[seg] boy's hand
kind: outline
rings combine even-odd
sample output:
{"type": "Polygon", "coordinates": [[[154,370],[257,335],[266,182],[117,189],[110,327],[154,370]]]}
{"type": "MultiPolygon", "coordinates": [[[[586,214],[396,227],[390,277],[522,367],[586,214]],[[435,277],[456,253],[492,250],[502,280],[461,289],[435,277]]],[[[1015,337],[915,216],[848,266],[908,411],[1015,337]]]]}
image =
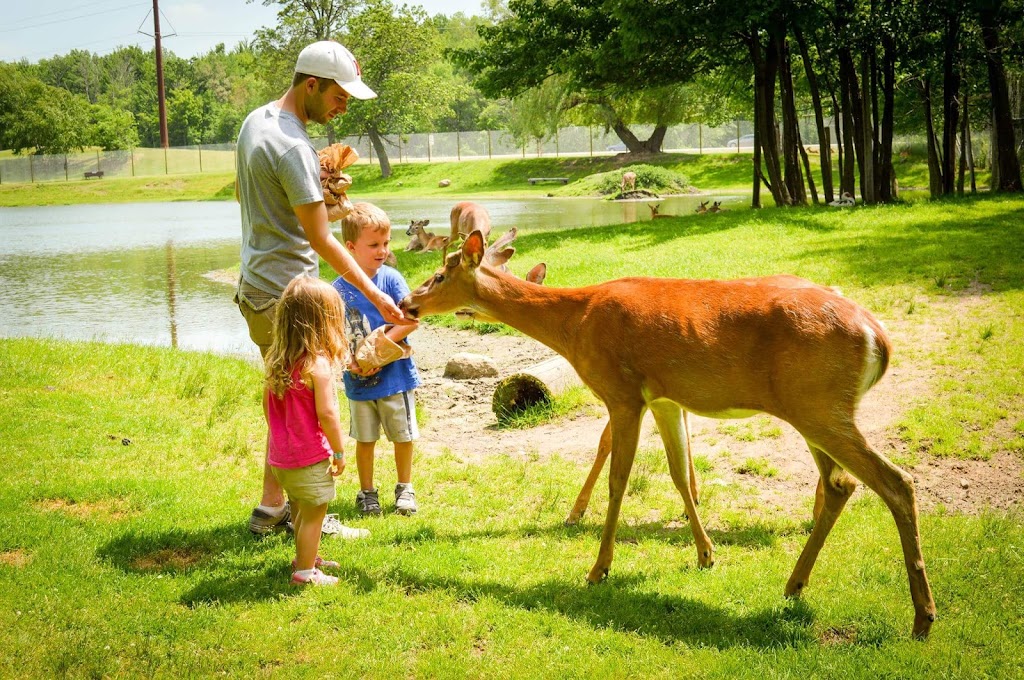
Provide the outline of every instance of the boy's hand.
{"type": "Polygon", "coordinates": [[[367,371],[362,370],[353,358],[348,366],[348,371],[353,374],[362,377],[367,377],[378,373],[382,367],[378,367],[366,370],[367,371]]]}

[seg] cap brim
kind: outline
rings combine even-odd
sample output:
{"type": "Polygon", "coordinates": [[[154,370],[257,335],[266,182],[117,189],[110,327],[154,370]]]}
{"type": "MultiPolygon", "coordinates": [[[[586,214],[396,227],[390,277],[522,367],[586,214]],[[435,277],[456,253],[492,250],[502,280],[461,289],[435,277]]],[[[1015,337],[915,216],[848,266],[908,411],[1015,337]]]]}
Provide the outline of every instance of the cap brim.
{"type": "Polygon", "coordinates": [[[340,81],[336,81],[349,95],[357,99],[364,100],[376,98],[377,94],[360,80],[345,83],[340,81]]]}

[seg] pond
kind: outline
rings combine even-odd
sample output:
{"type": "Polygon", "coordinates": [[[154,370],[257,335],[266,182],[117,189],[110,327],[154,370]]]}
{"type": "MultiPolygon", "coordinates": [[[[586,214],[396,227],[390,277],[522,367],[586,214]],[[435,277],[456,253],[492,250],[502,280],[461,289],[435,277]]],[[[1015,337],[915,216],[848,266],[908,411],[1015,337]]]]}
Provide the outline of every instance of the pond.
{"type": "MultiPolygon", "coordinates": [[[[0,337],[51,337],[151,344],[256,356],[244,322],[231,300],[232,287],[209,273],[238,266],[240,232],[238,206],[232,202],[176,202],[9,208],[0,208],[0,236],[4,245],[0,258],[0,289],[4,292],[5,308],[0,318],[0,337]]],[[[651,219],[646,202],[615,203],[582,199],[481,200],[498,231],[516,225],[520,233],[622,223],[651,219]]],[[[411,219],[430,218],[432,231],[445,233],[452,199],[382,199],[375,201],[392,219],[397,250],[405,246],[404,229],[411,219]]],[[[661,201],[661,213],[685,214],[697,207],[699,197],[675,197],[661,201]]],[[[725,199],[739,203],[739,196],[725,199]]]]}

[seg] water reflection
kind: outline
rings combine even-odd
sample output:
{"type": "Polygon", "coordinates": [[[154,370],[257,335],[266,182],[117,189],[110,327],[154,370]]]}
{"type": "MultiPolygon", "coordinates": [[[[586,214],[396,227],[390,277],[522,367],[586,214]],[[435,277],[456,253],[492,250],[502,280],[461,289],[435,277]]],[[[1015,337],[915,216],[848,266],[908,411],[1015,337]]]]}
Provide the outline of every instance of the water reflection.
{"type": "MultiPolygon", "coordinates": [[[[4,245],[0,257],[0,284],[5,304],[0,319],[0,337],[39,336],[139,343],[258,356],[232,298],[231,280],[210,278],[210,272],[237,269],[240,232],[238,206],[232,202],[183,202],[179,203],[0,208],[0,236],[4,245]]],[[[482,200],[498,230],[517,225],[523,233],[622,223],[651,219],[646,202],[613,203],[590,200],[482,200]]],[[[413,219],[429,218],[435,230],[446,228],[452,199],[385,199],[376,201],[399,227],[413,219]]],[[[691,213],[700,200],[688,197],[662,200],[660,212],[674,214],[691,213]]],[[[397,248],[404,247],[404,229],[396,231],[397,248]]]]}

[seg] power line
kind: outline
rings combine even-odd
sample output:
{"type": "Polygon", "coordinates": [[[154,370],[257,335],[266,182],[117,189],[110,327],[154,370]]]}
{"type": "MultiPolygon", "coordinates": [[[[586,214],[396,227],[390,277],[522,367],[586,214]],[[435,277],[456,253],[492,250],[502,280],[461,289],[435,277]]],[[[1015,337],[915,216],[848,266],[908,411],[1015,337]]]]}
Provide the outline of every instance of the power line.
{"type": "Polygon", "coordinates": [[[127,9],[143,6],[146,3],[134,3],[134,4],[97,12],[54,20],[16,28],[11,28],[0,30],[0,33],[8,33],[26,30],[27,29],[35,28],[84,19],[90,18],[101,15],[121,11],[127,9]]]}
{"type": "MultiPolygon", "coordinates": [[[[50,16],[66,14],[67,10],[57,10],[41,14],[10,20],[15,24],[27,21],[32,21],[50,16]]],[[[80,10],[95,6],[108,4],[114,0],[100,0],[97,2],[87,3],[78,5],[75,9],[80,10]]]]}

